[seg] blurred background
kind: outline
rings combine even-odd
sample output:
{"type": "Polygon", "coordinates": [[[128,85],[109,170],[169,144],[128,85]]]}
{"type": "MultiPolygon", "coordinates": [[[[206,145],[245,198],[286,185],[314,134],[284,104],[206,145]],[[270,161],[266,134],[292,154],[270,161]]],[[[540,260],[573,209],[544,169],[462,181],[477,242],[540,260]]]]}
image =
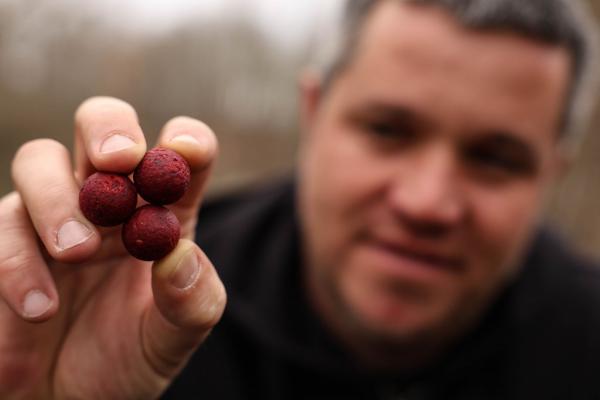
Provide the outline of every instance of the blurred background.
{"type": "MultiPolygon", "coordinates": [[[[34,138],[52,137],[71,147],[74,109],[86,98],[95,95],[110,95],[126,100],[137,109],[142,127],[152,144],[163,124],[174,115],[188,115],[205,121],[216,131],[222,149],[210,187],[212,194],[255,183],[284,174],[293,167],[298,136],[296,91],[298,74],[307,63],[319,41],[335,21],[341,0],[65,0],[0,0],[0,196],[11,190],[10,163],[13,155],[21,144],[34,138]]],[[[600,213],[596,207],[600,200],[600,135],[595,131],[600,124],[600,107],[596,112],[578,160],[554,194],[548,208],[548,218],[588,254],[600,257],[600,213]]],[[[600,0],[588,0],[595,15],[600,16],[600,0]]]]}

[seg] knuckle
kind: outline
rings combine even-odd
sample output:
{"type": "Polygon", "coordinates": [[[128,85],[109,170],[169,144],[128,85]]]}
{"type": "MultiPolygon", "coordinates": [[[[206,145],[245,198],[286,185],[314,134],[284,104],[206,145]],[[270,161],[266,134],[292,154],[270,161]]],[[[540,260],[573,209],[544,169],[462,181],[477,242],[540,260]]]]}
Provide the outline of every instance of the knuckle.
{"type": "Polygon", "coordinates": [[[26,252],[13,252],[8,254],[4,254],[0,256],[0,270],[3,274],[9,274],[11,275],[21,273],[34,263],[34,257],[30,253],[26,252]]]}
{"type": "MultiPolygon", "coordinates": [[[[60,205],[62,207],[67,206],[72,207],[77,198],[73,192],[72,192],[70,183],[57,181],[45,181],[47,182],[40,183],[38,187],[38,193],[35,197],[36,204],[39,204],[40,209],[45,210],[53,210],[56,211],[56,207],[60,205]]],[[[35,199],[32,194],[31,199],[35,199]]],[[[49,215],[57,215],[52,211],[54,213],[49,215]]]]}
{"type": "Polygon", "coordinates": [[[22,249],[22,244],[31,240],[27,235],[31,234],[26,228],[29,218],[18,193],[13,192],[0,200],[0,270],[3,273],[14,273],[25,269],[35,261],[37,248],[22,249]]]}
{"type": "Polygon", "coordinates": [[[23,393],[23,387],[40,387],[39,374],[40,367],[44,362],[42,354],[34,352],[25,353],[18,351],[10,351],[13,349],[8,349],[8,351],[4,350],[2,359],[0,361],[0,398],[5,399],[21,399],[25,397],[15,396],[15,393],[23,393]]]}
{"type": "Polygon", "coordinates": [[[9,235],[15,227],[22,225],[22,220],[28,220],[29,217],[25,208],[20,194],[16,192],[12,192],[0,199],[0,234],[6,237],[10,237],[9,235]]]}
{"type": "Polygon", "coordinates": [[[14,191],[0,198],[0,224],[5,221],[11,216],[15,215],[15,214],[21,202],[20,194],[14,191]]]}
{"type": "MultiPolygon", "coordinates": [[[[21,197],[19,193],[15,192],[12,192],[0,199],[0,235],[10,238],[13,233],[13,231],[19,227],[24,225],[23,222],[28,222],[29,218],[21,197]]],[[[2,242],[1,245],[6,242],[2,242]]]]}

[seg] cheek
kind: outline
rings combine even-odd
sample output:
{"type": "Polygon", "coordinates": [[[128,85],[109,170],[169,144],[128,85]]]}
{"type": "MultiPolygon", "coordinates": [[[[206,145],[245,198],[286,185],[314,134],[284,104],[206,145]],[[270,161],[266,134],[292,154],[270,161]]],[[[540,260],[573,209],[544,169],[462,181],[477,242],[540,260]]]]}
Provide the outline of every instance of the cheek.
{"type": "Polygon", "coordinates": [[[319,186],[319,192],[323,198],[327,198],[337,202],[348,203],[348,207],[356,203],[360,204],[373,195],[381,185],[384,174],[377,157],[362,146],[362,142],[350,134],[344,134],[341,128],[332,127],[333,131],[325,133],[313,141],[311,150],[312,154],[311,161],[312,177],[319,186]]]}
{"type": "Polygon", "coordinates": [[[490,190],[471,193],[473,205],[473,228],[469,232],[469,242],[479,244],[473,247],[473,264],[480,267],[474,269],[473,273],[477,275],[478,280],[489,279],[489,285],[494,285],[500,280],[512,274],[519,265],[519,261],[539,217],[540,199],[540,192],[537,185],[522,184],[499,190],[490,190]],[[495,275],[496,279],[491,279],[487,275],[495,275]]]}
{"type": "Polygon", "coordinates": [[[331,124],[320,127],[313,132],[313,136],[305,146],[302,166],[303,180],[302,208],[312,237],[316,238],[313,245],[328,253],[338,253],[354,237],[364,224],[364,214],[372,202],[380,198],[386,184],[386,172],[384,163],[367,150],[361,141],[343,128],[331,124]]]}

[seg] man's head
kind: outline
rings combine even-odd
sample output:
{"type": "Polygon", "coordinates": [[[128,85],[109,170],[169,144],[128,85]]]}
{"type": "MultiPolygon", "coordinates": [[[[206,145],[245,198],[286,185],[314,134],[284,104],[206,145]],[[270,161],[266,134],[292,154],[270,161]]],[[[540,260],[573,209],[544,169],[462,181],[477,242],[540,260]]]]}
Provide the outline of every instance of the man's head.
{"type": "MultiPolygon", "coordinates": [[[[572,69],[570,72],[569,95],[565,102],[562,118],[561,134],[565,136],[570,133],[579,132],[585,125],[596,95],[594,83],[598,80],[595,61],[597,38],[593,23],[588,13],[579,0],[532,0],[525,2],[518,0],[397,0],[423,5],[431,5],[440,7],[453,15],[462,26],[484,30],[504,30],[551,44],[561,44],[570,55],[572,69]]],[[[352,58],[363,26],[371,11],[382,0],[345,0],[346,7],[342,22],[321,48],[320,56],[316,61],[322,80],[323,87],[327,88],[331,82],[352,58]]]]}
{"type": "MultiPolygon", "coordinates": [[[[354,28],[358,33],[328,78],[326,86],[305,85],[303,97],[306,132],[302,143],[299,196],[307,264],[307,281],[315,304],[335,333],[366,360],[386,365],[385,355],[418,361],[433,356],[477,321],[484,310],[515,273],[537,223],[543,198],[560,165],[559,138],[576,69],[573,54],[561,39],[555,42],[504,26],[462,22],[448,5],[454,1],[418,1],[382,0],[360,5],[366,14],[354,28]]],[[[471,1],[463,1],[465,16],[478,3],[497,4],[487,9],[495,12],[511,6],[531,7],[530,14],[567,15],[557,8],[562,2],[471,1]]]]}

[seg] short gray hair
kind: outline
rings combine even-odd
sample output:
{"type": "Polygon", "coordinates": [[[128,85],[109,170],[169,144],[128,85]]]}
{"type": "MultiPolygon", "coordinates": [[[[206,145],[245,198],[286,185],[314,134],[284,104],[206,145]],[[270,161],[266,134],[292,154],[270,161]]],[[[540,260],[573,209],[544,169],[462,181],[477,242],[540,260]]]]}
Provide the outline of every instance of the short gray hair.
{"type": "MultiPolygon", "coordinates": [[[[584,5],[579,0],[397,0],[441,7],[448,11],[463,25],[470,28],[488,30],[506,30],[550,44],[562,46],[569,52],[572,62],[572,69],[568,95],[561,120],[560,135],[572,139],[585,130],[594,105],[596,94],[596,83],[597,29],[584,5]]],[[[372,7],[383,0],[347,0],[345,11],[338,32],[323,54],[319,65],[326,89],[351,59],[363,24],[372,7]]]]}

